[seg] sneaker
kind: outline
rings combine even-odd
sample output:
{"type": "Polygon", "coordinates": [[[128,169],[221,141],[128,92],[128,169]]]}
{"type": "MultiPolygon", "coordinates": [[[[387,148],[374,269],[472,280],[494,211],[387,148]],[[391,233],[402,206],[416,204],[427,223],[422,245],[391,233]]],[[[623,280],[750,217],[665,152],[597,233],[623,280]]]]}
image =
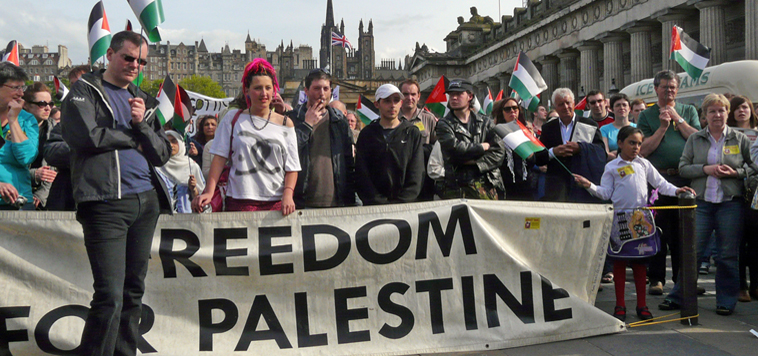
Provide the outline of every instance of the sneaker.
{"type": "Polygon", "coordinates": [[[698,271],[700,275],[705,275],[709,274],[710,265],[708,263],[704,262],[700,264],[700,266],[698,271]]]}
{"type": "Polygon", "coordinates": [[[613,316],[619,320],[623,322],[625,321],[626,313],[626,307],[618,306],[616,306],[614,310],[613,316]]]}
{"type": "Polygon", "coordinates": [[[740,302],[751,302],[751,297],[747,290],[740,290],[737,300],[740,302]]]}
{"type": "Polygon", "coordinates": [[[648,320],[653,319],[653,316],[649,310],[647,306],[646,306],[639,308],[641,307],[636,308],[637,315],[640,320],[648,320]]]}
{"type": "Polygon", "coordinates": [[[663,286],[661,282],[651,282],[648,293],[651,295],[662,295],[663,293],[663,286]]]}
{"type": "Polygon", "coordinates": [[[657,307],[661,310],[677,310],[681,308],[679,304],[669,300],[665,300],[657,307]]]}
{"type": "Polygon", "coordinates": [[[601,279],[601,283],[607,284],[609,283],[613,283],[613,280],[614,276],[612,272],[607,272],[601,279]]]}
{"type": "Polygon", "coordinates": [[[716,312],[718,315],[727,316],[731,315],[734,311],[734,308],[729,308],[722,306],[717,306],[716,308],[716,312]]]}

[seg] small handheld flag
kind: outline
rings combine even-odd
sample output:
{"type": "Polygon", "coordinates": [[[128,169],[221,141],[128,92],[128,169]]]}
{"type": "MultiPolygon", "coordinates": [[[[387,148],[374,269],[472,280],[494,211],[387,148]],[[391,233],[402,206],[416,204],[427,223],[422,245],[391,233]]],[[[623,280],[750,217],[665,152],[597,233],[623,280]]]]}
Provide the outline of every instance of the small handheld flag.
{"type": "Polygon", "coordinates": [[[711,49],[701,44],[693,39],[683,31],[683,29],[677,26],[673,26],[672,30],[671,49],[671,59],[676,61],[690,77],[696,80],[698,79],[709,62],[711,49]]]}
{"type": "Polygon", "coordinates": [[[446,91],[449,84],[448,80],[445,76],[441,76],[440,79],[428,97],[425,103],[425,107],[429,109],[437,118],[441,118],[445,116],[448,110],[447,106],[448,98],[446,91]]]}
{"type": "Polygon", "coordinates": [[[494,105],[492,94],[488,86],[487,91],[487,95],[484,99],[482,107],[482,113],[486,115],[490,115],[492,113],[493,107],[493,103],[494,105]]]}
{"type": "Polygon", "coordinates": [[[526,159],[533,154],[546,149],[544,145],[532,134],[530,130],[523,125],[518,119],[505,124],[496,126],[496,132],[502,137],[505,144],[522,159],[526,159]]]}
{"type": "Polygon", "coordinates": [[[379,118],[378,111],[374,105],[369,99],[362,95],[361,95],[359,100],[357,104],[356,110],[359,116],[364,125],[369,125],[373,121],[379,118]]]}
{"type": "Polygon", "coordinates": [[[111,33],[102,1],[99,1],[93,8],[90,14],[88,25],[88,40],[90,60],[90,65],[94,65],[96,61],[105,56],[110,45],[111,39],[111,33]]]}
{"type": "Polygon", "coordinates": [[[2,62],[9,62],[13,63],[17,66],[21,65],[20,64],[19,56],[18,45],[16,40],[11,40],[7,46],[4,54],[2,58],[2,62]]]}
{"type": "Polygon", "coordinates": [[[522,99],[528,100],[536,96],[547,89],[547,85],[537,69],[524,52],[520,52],[512,75],[509,84],[510,87],[517,92],[522,99]]]}
{"type": "Polygon", "coordinates": [[[159,32],[159,25],[165,21],[164,13],[161,0],[127,0],[130,6],[137,17],[142,27],[147,34],[148,39],[152,42],[157,42],[161,41],[161,36],[159,32]]]}
{"type": "Polygon", "coordinates": [[[126,20],[125,30],[128,31],[133,31],[133,28],[131,23],[129,19],[126,20]]]}

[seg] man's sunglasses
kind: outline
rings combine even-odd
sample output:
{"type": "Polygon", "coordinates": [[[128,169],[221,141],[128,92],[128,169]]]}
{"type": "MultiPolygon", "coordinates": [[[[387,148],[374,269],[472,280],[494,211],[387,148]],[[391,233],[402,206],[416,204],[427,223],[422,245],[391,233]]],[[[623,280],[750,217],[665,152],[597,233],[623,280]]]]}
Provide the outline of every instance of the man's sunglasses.
{"type": "Polygon", "coordinates": [[[34,104],[42,108],[46,107],[44,106],[48,106],[51,108],[55,107],[55,103],[52,101],[48,102],[42,101],[34,102],[28,101],[29,103],[34,104]]]}
{"type": "Polygon", "coordinates": [[[146,59],[139,59],[128,55],[122,54],[122,57],[126,62],[131,63],[135,62],[136,61],[142,66],[146,66],[148,63],[146,59]]]}

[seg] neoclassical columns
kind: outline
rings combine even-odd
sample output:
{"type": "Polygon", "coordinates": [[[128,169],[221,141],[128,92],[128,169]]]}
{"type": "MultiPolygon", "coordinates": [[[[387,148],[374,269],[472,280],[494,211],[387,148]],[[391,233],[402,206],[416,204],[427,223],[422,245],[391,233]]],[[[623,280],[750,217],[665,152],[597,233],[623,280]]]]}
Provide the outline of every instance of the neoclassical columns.
{"type": "Polygon", "coordinates": [[[560,59],[559,69],[560,85],[562,87],[569,88],[577,95],[579,86],[578,84],[577,61],[579,55],[576,51],[570,50],[565,50],[556,54],[560,59]]]}
{"type": "Polygon", "coordinates": [[[541,102],[546,105],[553,91],[559,87],[560,83],[559,71],[558,67],[559,63],[559,59],[552,56],[548,56],[538,60],[542,65],[542,69],[541,73],[548,87],[548,89],[543,93],[541,97],[541,102]]]}
{"type": "Polygon", "coordinates": [[[745,0],[745,59],[758,60],[758,31],[755,30],[758,28],[758,0],[745,0]]]}
{"type": "MultiPolygon", "coordinates": [[[[724,0],[708,0],[704,1],[693,2],[695,6],[700,12],[700,41],[703,45],[711,48],[711,59],[708,63],[709,67],[726,62],[726,20],[724,16],[724,5],[728,2],[724,0]]],[[[755,31],[755,28],[745,27],[746,32],[755,31]]]]}
{"type": "Polygon", "coordinates": [[[655,28],[648,24],[641,24],[633,23],[626,31],[631,35],[631,81],[636,82],[653,77],[652,68],[652,46],[651,33],[655,28]]]}
{"type": "Polygon", "coordinates": [[[620,90],[625,86],[623,62],[623,42],[627,40],[627,36],[622,33],[612,32],[608,32],[600,35],[600,40],[603,44],[604,82],[603,92],[607,94],[611,88],[612,81],[615,80],[615,87],[620,90]]]}
{"type": "Polygon", "coordinates": [[[600,83],[599,79],[602,68],[599,68],[598,53],[603,47],[601,43],[596,41],[582,41],[575,46],[580,52],[580,85],[584,87],[586,92],[594,90],[600,90],[600,83]]]}
{"type": "Polygon", "coordinates": [[[491,77],[486,80],[486,82],[492,94],[494,100],[498,93],[501,88],[500,83],[500,81],[498,77],[491,77]]]}
{"type": "Polygon", "coordinates": [[[508,85],[510,81],[511,75],[512,74],[506,73],[502,73],[498,78],[500,82],[500,88],[503,89],[504,95],[505,96],[509,95],[508,90],[508,85]]]}

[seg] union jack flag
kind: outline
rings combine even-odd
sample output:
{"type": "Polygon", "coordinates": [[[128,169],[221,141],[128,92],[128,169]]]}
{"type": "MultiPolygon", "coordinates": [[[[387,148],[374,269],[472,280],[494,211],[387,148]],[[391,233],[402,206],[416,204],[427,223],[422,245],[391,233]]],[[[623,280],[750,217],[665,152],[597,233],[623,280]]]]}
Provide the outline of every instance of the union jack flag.
{"type": "Polygon", "coordinates": [[[331,36],[332,42],[332,46],[340,46],[352,50],[353,48],[351,44],[344,35],[340,35],[332,31],[331,36]]]}

